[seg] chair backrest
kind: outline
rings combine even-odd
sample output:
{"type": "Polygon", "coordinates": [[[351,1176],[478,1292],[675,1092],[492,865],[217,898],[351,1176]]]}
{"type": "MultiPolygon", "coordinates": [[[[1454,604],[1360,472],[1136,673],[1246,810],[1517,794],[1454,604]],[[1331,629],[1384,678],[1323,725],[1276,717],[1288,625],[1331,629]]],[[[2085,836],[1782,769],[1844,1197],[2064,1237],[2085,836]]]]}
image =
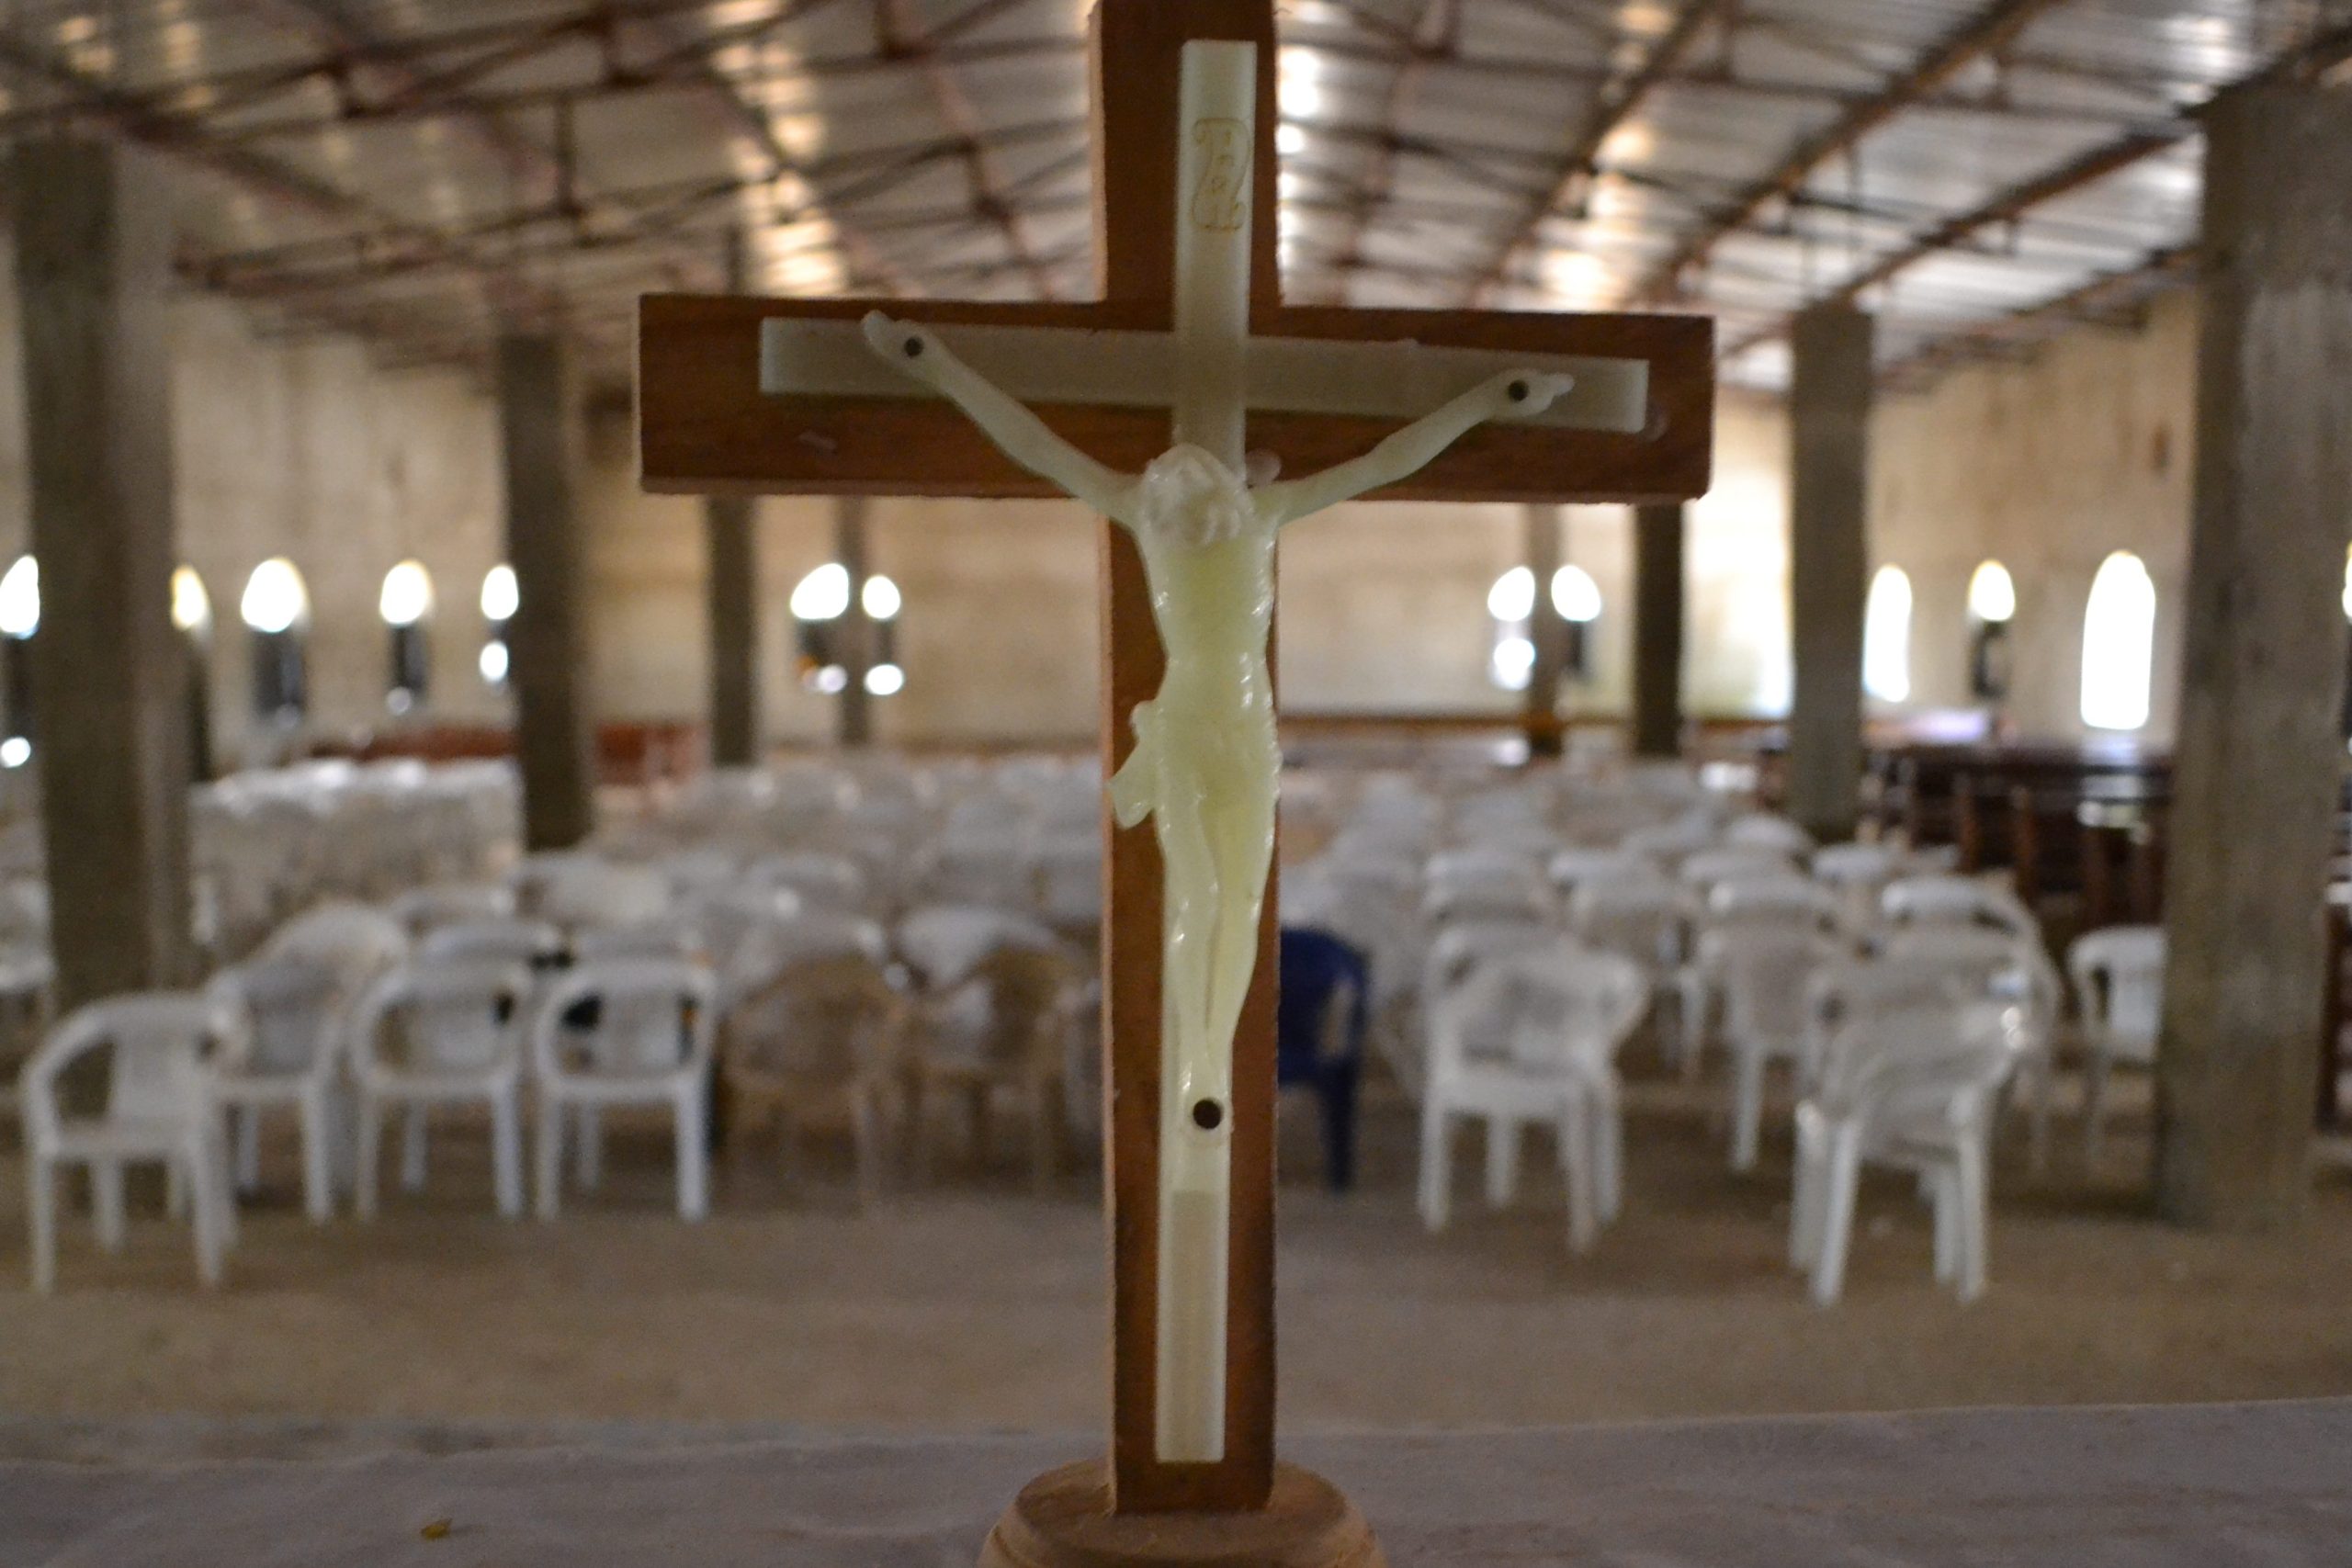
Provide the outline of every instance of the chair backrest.
{"type": "Polygon", "coordinates": [[[1929,924],[1895,930],[1881,946],[1883,956],[1943,965],[1956,980],[1981,997],[2015,1003],[2023,1007],[2027,1026],[2045,1041],[2064,1009],[2064,986],[2038,935],[2021,935],[1992,926],[1929,924]]]}
{"type": "Polygon", "coordinates": [[[960,905],[933,905],[912,911],[897,926],[896,942],[899,953],[929,988],[943,988],[957,985],[987,957],[999,950],[1055,952],[1061,943],[1049,928],[1023,911],[993,907],[960,905]]]}
{"type": "Polygon", "coordinates": [[[862,908],[868,895],[867,878],[854,861],[842,855],[813,852],[799,852],[764,856],[752,867],[752,879],[763,886],[790,889],[799,895],[808,908],[852,910],[862,908]]]}
{"type": "Polygon", "coordinates": [[[1580,884],[1570,897],[1569,928],[1578,940],[1596,949],[1615,953],[1659,973],[1682,964],[1689,952],[1689,932],[1696,913],[1691,894],[1681,886],[1654,873],[1625,877],[1595,877],[1580,884]]]}
{"type": "Polygon", "coordinates": [[[1657,877],[1662,874],[1653,862],[1621,849],[1566,849],[1553,855],[1547,870],[1554,885],[1571,897],[1578,887],[1591,881],[1624,881],[1657,877]]]}
{"type": "Polygon", "coordinates": [[[639,955],[583,961],[543,987],[529,1026],[530,1058],[539,1079],[597,1077],[637,1078],[695,1071],[710,1059],[718,1020],[718,979],[708,965],[684,958],[639,955]]]}
{"type": "Polygon", "coordinates": [[[2108,927],[2078,938],[2067,953],[2067,968],[2084,1019],[2103,1034],[2109,1047],[2151,1057],[2161,1025],[2167,945],[2163,927],[2108,927]]]}
{"type": "Polygon", "coordinates": [[[1897,868],[1894,852],[1881,844],[1844,843],[1826,847],[1813,853],[1811,867],[1815,879],[1835,886],[1847,887],[1859,885],[1875,889],[1893,878],[1897,868]]]}
{"type": "Polygon", "coordinates": [[[186,992],[151,992],[110,998],[85,1005],[60,1021],[26,1065],[19,1078],[24,1116],[36,1139],[54,1136],[62,1117],[56,1087],[59,1077],[80,1059],[100,1050],[108,1052],[105,1112],[111,1119],[165,1122],[183,1120],[204,1112],[212,1071],[241,1067],[251,1047],[248,1021],[222,998],[186,992]]]}
{"type": "Polygon", "coordinates": [[[2023,936],[2036,934],[2037,926],[2030,912],[2012,895],[1967,876],[1947,874],[1902,877],[1888,885],[1881,896],[1882,915],[1890,925],[1985,925],[2023,936]]]}
{"type": "Polygon", "coordinates": [[[1792,857],[1801,857],[1812,854],[1815,842],[1805,830],[1789,818],[1770,813],[1754,813],[1736,818],[1724,829],[1723,842],[1730,847],[1763,849],[1792,857]]]}
{"type": "Polygon", "coordinates": [[[1430,943],[1422,976],[1423,1005],[1434,1006],[1437,998],[1464,985],[1480,965],[1529,952],[1557,952],[1568,945],[1561,933],[1542,925],[1515,921],[1470,921],[1443,927],[1435,933],[1430,943]]]}
{"type": "Polygon", "coordinates": [[[1924,1005],[1889,1010],[1857,1020],[1835,1032],[1825,1054],[1812,1100],[1836,1113],[1866,1115],[1884,1132],[1905,1123],[1928,1123],[1939,1132],[1982,1134],[1988,1126],[1994,1095],[2015,1067],[2027,1032],[2016,1007],[1981,1000],[1963,1004],[1924,1005]]]}
{"type": "Polygon", "coordinates": [[[388,912],[356,903],[335,901],[318,905],[279,928],[261,949],[264,957],[319,960],[333,965],[356,987],[407,957],[410,945],[408,932],[398,919],[388,912]]]}
{"type": "Polygon", "coordinates": [[[1277,1025],[1278,1071],[1287,1078],[1332,1063],[1360,1058],[1373,993],[1371,955],[1332,931],[1285,925],[1280,935],[1280,985],[1277,1025]]]}
{"type": "Polygon", "coordinates": [[[1842,946],[1817,930],[1796,924],[1758,920],[1710,929],[1701,939],[1701,960],[1720,980],[1724,1000],[1726,1033],[1735,1041],[1748,1047],[1802,1058],[1807,1048],[1808,990],[1815,970],[1842,955],[1842,946]]]}
{"type": "Polygon", "coordinates": [[[704,956],[707,943],[694,922],[681,919],[665,919],[640,923],[586,929],[577,933],[571,945],[574,962],[582,963],[632,958],[689,960],[704,956]]]}
{"type": "Polygon", "coordinates": [[[353,1012],[349,1036],[354,1067],[363,1078],[455,1073],[488,1077],[521,1067],[524,1016],[536,983],[527,965],[493,957],[426,955],[393,970],[370,987],[353,1012]]]}
{"type": "Polygon", "coordinates": [[[1800,876],[1790,874],[1770,874],[1717,882],[1707,894],[1707,916],[1712,924],[1764,919],[1810,925],[1820,931],[1837,929],[1844,910],[1840,901],[1830,890],[1800,876]]]}
{"type": "Polygon", "coordinates": [[[206,992],[232,1008],[241,1009],[249,1021],[252,1047],[243,1066],[244,1071],[274,1077],[298,1077],[331,1071],[339,1053],[345,1007],[359,989],[338,965],[319,957],[261,955],[217,974],[206,992]]]}
{"type": "Polygon", "coordinates": [[[417,955],[425,961],[467,960],[530,965],[542,964],[560,955],[565,946],[561,931],[546,921],[517,918],[462,921],[431,930],[418,942],[417,955]]]}
{"type": "Polygon", "coordinates": [[[985,1020],[975,1040],[979,1059],[1002,1073],[1057,1074],[1061,1069],[1067,1032],[1072,1023],[1072,1005],[1085,980],[1076,964],[1061,952],[1039,948],[999,947],[978,960],[956,988],[961,996],[978,998],[975,1015],[985,1020]]]}
{"type": "Polygon", "coordinates": [[[1683,858],[1678,874],[1685,883],[1702,891],[1729,881],[1796,875],[1796,863],[1785,852],[1759,847],[1723,847],[1702,851],[1683,858]]]}
{"type": "Polygon", "coordinates": [[[1521,1068],[1538,1071],[1566,1067],[1605,1071],[1647,1010],[1652,990],[1647,974],[1635,962],[1613,953],[1570,950],[1542,954],[1528,953],[1503,960],[1473,980],[1473,987],[1498,986],[1510,994],[1507,1006],[1511,1017],[1508,1045],[1511,1058],[1521,1068]]]}
{"type": "Polygon", "coordinates": [[[612,863],[591,857],[560,864],[540,882],[529,912],[559,926],[588,928],[641,924],[661,919],[670,912],[674,898],[672,882],[659,866],[612,863]]]}
{"type": "Polygon", "coordinates": [[[896,1060],[905,1005],[877,958],[855,952],[814,953],[787,964],[729,1009],[721,1025],[723,1069],[731,1077],[816,1089],[836,1089],[888,1072],[896,1060]]]}
{"type": "Polygon", "coordinates": [[[413,889],[394,899],[388,909],[413,936],[419,936],[435,927],[467,920],[504,919],[515,914],[515,897],[513,888],[496,883],[459,883],[437,885],[413,889]]]}

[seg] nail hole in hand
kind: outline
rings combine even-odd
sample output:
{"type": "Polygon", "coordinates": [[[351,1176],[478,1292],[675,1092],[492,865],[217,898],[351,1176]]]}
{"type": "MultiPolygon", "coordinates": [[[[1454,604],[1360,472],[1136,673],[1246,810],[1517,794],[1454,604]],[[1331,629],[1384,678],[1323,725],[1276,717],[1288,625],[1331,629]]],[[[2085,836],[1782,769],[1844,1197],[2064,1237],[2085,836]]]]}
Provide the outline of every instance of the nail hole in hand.
{"type": "Polygon", "coordinates": [[[924,351],[922,342],[920,338],[910,337],[906,342],[904,349],[905,355],[910,359],[921,357],[924,351]]]}
{"type": "Polygon", "coordinates": [[[1224,1110],[1219,1102],[1212,1099],[1202,1099],[1192,1107],[1192,1118],[1197,1127],[1204,1131],[1214,1132],[1221,1125],[1224,1119],[1224,1110]]]}
{"type": "Polygon", "coordinates": [[[1532,389],[1528,382],[1521,380],[1515,380],[1509,385],[1509,395],[1514,402],[1526,402],[1532,394],[1532,389]]]}

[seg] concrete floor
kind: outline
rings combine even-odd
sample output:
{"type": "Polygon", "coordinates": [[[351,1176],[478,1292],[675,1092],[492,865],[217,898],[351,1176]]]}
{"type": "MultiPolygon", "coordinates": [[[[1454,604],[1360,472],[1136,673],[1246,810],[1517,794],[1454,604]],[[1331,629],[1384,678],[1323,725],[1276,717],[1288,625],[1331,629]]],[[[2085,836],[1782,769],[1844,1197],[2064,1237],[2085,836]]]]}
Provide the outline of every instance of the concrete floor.
{"type": "MultiPolygon", "coordinates": [[[[1091,1428],[1104,1402],[1102,1243],[1091,1175],[1074,1168],[1052,1200],[1031,1198],[1008,1145],[1001,1168],[981,1172],[943,1160],[940,1187],[850,1213],[843,1152],[820,1153],[802,1181],[782,1183],[763,1147],[745,1167],[721,1162],[717,1213],[698,1228],[670,1214],[667,1147],[650,1127],[615,1133],[606,1188],[551,1224],[495,1219],[480,1134],[461,1126],[441,1140],[428,1192],[392,1200],[380,1221],[311,1227],[299,1215],[292,1147],[277,1143],[222,1292],[197,1289],[185,1230],[153,1218],[134,1223],[130,1250],[109,1259],[71,1222],[55,1297],[25,1291],[18,1162],[0,1156],[0,1452],[41,1449],[46,1418],[192,1414],[350,1419],[776,1421],[839,1427],[1091,1428]]],[[[1534,1148],[1521,1205],[1498,1215],[1467,1201],[1447,1235],[1425,1236],[1410,1213],[1413,1117],[1392,1093],[1367,1114],[1367,1188],[1343,1200],[1318,1190],[1308,1106],[1285,1122],[1281,1263],[1283,1413],[1291,1429],[1510,1424],[1701,1415],[2109,1401],[2185,1401],[2352,1393],[2352,1183],[2329,1179],[2303,1233],[2267,1240],[2185,1235],[2143,1217],[2130,1190],[2145,1129],[2125,1129],[2096,1181],[2086,1179],[2064,1122],[2059,1168],[2046,1183],[2024,1182],[2019,1150],[2005,1149],[1988,1296],[1963,1309],[1930,1286],[1926,1216],[1895,1182],[1867,1190],[1847,1303],[1816,1312],[1781,1265],[1788,1169],[1784,1138],[1752,1179],[1724,1172],[1710,1094],[1650,1082],[1632,1095],[1628,1215],[1588,1260],[1565,1256],[1556,1185],[1534,1148]]],[[[1476,1192],[1474,1138],[1464,1140],[1459,1192],[1476,1192]]]]}

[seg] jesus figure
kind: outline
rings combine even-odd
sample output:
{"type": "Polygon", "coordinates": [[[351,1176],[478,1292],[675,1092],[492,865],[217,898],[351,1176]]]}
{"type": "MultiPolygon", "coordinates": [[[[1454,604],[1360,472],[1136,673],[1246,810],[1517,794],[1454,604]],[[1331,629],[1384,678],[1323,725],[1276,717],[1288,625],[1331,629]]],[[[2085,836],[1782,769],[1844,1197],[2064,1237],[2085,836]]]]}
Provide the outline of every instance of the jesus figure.
{"type": "MultiPolygon", "coordinates": [[[[1178,444],[1135,477],[1115,472],[1052,433],[1034,413],[959,360],[933,333],[875,311],[863,321],[868,344],[890,364],[949,399],[1012,460],[1126,528],[1138,541],[1167,664],[1161,687],[1132,715],[1136,747],[1108,785],[1115,818],[1125,829],[1152,818],[1165,870],[1164,979],[1175,1069],[1172,1101],[1162,1106],[1162,1155],[1171,1211],[1162,1216],[1163,1233],[1190,1233],[1205,1241],[1225,1200],[1211,1163],[1230,1135],[1232,1043],[1256,962],[1257,934],[1273,844],[1280,755],[1267,651],[1274,594],[1274,538],[1283,525],[1412,476],[1481,423],[1540,414],[1572,386],[1572,377],[1527,370],[1498,375],[1385,439],[1364,456],[1301,479],[1254,484],[1202,446],[1178,444]]],[[[1163,1404],[1163,1432],[1184,1426],[1177,1404],[1163,1404]]]]}

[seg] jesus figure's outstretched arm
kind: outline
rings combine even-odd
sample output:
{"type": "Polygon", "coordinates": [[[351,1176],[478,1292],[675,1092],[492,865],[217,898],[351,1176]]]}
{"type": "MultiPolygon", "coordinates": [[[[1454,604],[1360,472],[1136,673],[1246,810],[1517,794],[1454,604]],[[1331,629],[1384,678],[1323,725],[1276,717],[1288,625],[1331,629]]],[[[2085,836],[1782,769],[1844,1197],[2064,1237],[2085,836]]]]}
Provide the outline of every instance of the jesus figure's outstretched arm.
{"type": "Polygon", "coordinates": [[[1313,475],[1269,485],[1256,491],[1260,513],[1281,525],[1411,477],[1477,425],[1502,417],[1525,417],[1542,412],[1574,385],[1572,377],[1521,370],[1494,378],[1385,439],[1368,454],[1313,475]]]}
{"type": "Polygon", "coordinates": [[[1012,460],[1101,513],[1127,526],[1134,526],[1134,481],[1084,454],[1055,434],[1027,408],[994,386],[957,357],[930,331],[895,321],[878,310],[867,313],[862,323],[867,342],[888,363],[947,397],[1012,460]]]}

